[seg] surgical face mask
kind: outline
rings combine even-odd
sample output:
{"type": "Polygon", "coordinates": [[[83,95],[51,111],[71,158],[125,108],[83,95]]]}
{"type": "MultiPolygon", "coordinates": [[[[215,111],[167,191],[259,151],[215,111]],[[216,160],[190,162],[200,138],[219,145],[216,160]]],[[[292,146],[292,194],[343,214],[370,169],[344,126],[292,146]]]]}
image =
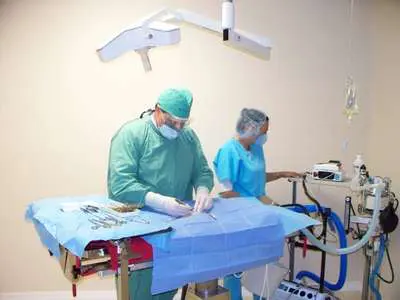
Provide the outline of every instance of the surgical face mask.
{"type": "Polygon", "coordinates": [[[255,144],[262,146],[263,145],[267,142],[268,137],[267,134],[263,134],[259,136],[258,136],[255,142],[255,144]]]}
{"type": "Polygon", "coordinates": [[[179,132],[164,124],[159,128],[160,133],[166,138],[170,140],[176,139],[179,135],[179,132]]]}

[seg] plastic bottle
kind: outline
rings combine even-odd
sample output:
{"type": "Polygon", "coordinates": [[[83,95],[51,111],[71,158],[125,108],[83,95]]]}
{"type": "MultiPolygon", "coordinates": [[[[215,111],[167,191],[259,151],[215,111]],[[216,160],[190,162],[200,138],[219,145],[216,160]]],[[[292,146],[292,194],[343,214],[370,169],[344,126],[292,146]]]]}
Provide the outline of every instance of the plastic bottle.
{"type": "Polygon", "coordinates": [[[356,158],[353,162],[353,178],[356,177],[358,177],[360,174],[360,169],[363,164],[364,166],[364,161],[363,161],[361,156],[359,153],[357,156],[356,154],[356,158]]]}

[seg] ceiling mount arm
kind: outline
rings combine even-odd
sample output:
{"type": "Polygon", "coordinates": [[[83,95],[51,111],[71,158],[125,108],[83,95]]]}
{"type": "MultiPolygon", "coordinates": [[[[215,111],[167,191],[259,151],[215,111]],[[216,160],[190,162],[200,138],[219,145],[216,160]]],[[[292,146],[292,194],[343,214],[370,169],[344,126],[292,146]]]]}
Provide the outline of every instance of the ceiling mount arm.
{"type": "Polygon", "coordinates": [[[175,21],[187,23],[201,29],[205,29],[210,33],[222,35],[222,40],[224,44],[250,54],[263,60],[269,60],[270,57],[271,45],[269,40],[263,37],[249,34],[235,29],[235,10],[233,0],[224,0],[222,4],[222,22],[211,19],[187,10],[180,9],[174,10],[164,8],[144,18],[134,26],[120,33],[110,41],[96,51],[102,61],[109,61],[129,51],[136,51],[140,56],[146,72],[153,70],[149,58],[149,50],[156,47],[170,45],[179,43],[181,38],[180,32],[180,28],[170,23],[175,21]]]}

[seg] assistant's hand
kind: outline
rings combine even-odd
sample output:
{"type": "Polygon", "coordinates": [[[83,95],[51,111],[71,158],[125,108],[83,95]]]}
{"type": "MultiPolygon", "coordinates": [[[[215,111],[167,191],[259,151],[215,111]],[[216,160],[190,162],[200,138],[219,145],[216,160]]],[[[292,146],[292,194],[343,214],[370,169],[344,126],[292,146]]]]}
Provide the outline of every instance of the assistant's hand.
{"type": "Polygon", "coordinates": [[[305,176],[303,175],[305,174],[301,173],[290,171],[284,171],[280,172],[280,177],[283,178],[297,178],[305,176]]]}
{"type": "Polygon", "coordinates": [[[148,192],[145,197],[145,201],[146,205],[147,205],[155,210],[162,212],[175,217],[190,215],[192,208],[188,205],[181,204],[177,202],[175,198],[166,196],[151,192],[148,192]]]}
{"type": "Polygon", "coordinates": [[[274,202],[271,198],[265,195],[258,197],[258,199],[263,203],[269,205],[278,205],[278,204],[274,202]]]}
{"type": "Polygon", "coordinates": [[[203,210],[207,210],[211,208],[212,207],[212,203],[213,201],[209,194],[209,192],[208,188],[199,186],[197,189],[195,201],[194,211],[197,212],[202,212],[203,210]]]}

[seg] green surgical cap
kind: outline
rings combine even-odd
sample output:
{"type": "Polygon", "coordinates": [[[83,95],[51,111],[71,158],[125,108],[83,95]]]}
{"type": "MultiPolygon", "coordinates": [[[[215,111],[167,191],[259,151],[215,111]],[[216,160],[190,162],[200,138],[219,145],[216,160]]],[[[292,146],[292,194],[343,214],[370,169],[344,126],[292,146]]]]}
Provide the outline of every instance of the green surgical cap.
{"type": "Polygon", "coordinates": [[[171,115],[176,118],[183,119],[188,119],[190,114],[191,107],[193,98],[192,94],[189,90],[185,89],[174,89],[170,88],[162,92],[159,97],[157,102],[160,108],[171,115]]]}

